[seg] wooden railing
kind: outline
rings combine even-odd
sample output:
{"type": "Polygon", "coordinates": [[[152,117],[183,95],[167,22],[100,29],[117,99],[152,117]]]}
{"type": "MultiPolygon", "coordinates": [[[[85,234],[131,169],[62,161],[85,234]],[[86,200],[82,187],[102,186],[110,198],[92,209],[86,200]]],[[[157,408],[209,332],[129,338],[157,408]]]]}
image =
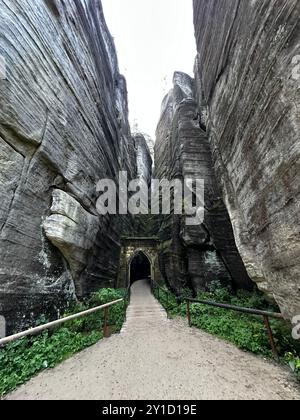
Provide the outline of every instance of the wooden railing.
{"type": "MultiPolygon", "coordinates": [[[[270,344],[274,356],[277,360],[279,358],[269,318],[284,319],[284,316],[280,313],[266,311],[250,308],[242,307],[221,303],[203,300],[190,298],[186,297],[178,297],[178,299],[187,303],[187,317],[189,326],[192,327],[191,304],[195,303],[209,306],[238,312],[258,316],[262,316],[266,327],[270,344]]],[[[167,302],[169,295],[173,293],[168,290],[164,289],[156,283],[153,283],[152,289],[154,293],[156,289],[158,292],[158,298],[160,297],[160,293],[164,292],[167,296],[167,302]]]]}
{"type": "Polygon", "coordinates": [[[103,333],[104,337],[108,337],[108,330],[109,308],[122,302],[126,304],[126,300],[128,296],[128,290],[125,298],[119,299],[103,305],[72,315],[50,322],[40,326],[35,327],[19,333],[6,337],[0,340],[0,346],[2,346],[20,339],[29,336],[36,335],[42,332],[59,326],[67,322],[75,320],[97,312],[103,310],[104,312],[104,316],[103,333]]]}
{"type": "Polygon", "coordinates": [[[189,298],[186,298],[187,306],[187,316],[190,328],[192,327],[191,316],[191,306],[190,308],[191,303],[196,303],[200,304],[219,308],[257,316],[262,316],[266,327],[270,344],[273,354],[276,359],[279,359],[278,353],[275,342],[272,330],[270,323],[269,318],[284,319],[283,314],[279,313],[264,311],[256,309],[242,307],[214,302],[208,301],[189,298]]]}

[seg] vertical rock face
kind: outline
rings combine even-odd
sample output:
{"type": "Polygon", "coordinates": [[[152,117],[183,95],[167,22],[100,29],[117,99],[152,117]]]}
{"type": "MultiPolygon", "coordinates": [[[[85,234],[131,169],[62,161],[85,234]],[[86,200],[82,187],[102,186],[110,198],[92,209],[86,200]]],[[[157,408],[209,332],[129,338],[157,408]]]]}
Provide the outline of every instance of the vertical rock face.
{"type": "Polygon", "coordinates": [[[140,133],[133,134],[136,152],[137,166],[137,178],[138,178],[146,182],[147,185],[150,185],[152,177],[152,160],[150,148],[144,135],[140,133]]]}
{"type": "Polygon", "coordinates": [[[120,248],[119,241],[121,231],[131,230],[130,219],[110,216],[99,218],[96,209],[96,183],[103,178],[117,179],[119,170],[127,170],[129,179],[135,176],[136,158],[127,118],[127,96],[125,79],[119,74],[115,48],[104,19],[100,0],[0,0],[0,49],[1,63],[5,63],[5,71],[1,70],[0,95],[0,315],[5,316],[9,332],[26,326],[41,313],[56,314],[66,301],[86,294],[102,286],[114,285],[118,265],[120,248]]]}
{"type": "MultiPolygon", "coordinates": [[[[136,158],[136,162],[137,180],[142,181],[144,185],[148,186],[149,192],[149,208],[150,210],[150,193],[152,177],[152,165],[153,167],[152,152],[153,142],[150,137],[144,134],[140,133],[135,133],[133,137],[135,145],[136,158]]],[[[149,210],[149,214],[142,214],[134,216],[133,223],[133,235],[139,237],[143,237],[152,236],[155,232],[155,225],[152,217],[149,210]]]]}
{"type": "Polygon", "coordinates": [[[260,288],[275,297],[284,314],[291,317],[300,313],[300,214],[299,199],[300,177],[300,94],[300,4],[298,0],[268,1],[242,1],[194,0],[194,16],[198,55],[195,69],[199,103],[203,123],[207,123],[215,170],[223,192],[224,199],[230,215],[238,248],[250,276],[260,288]]]}
{"type": "Polygon", "coordinates": [[[189,226],[186,222],[186,216],[174,215],[164,217],[161,221],[160,234],[163,244],[161,255],[161,270],[170,285],[176,290],[188,285],[195,289],[208,287],[212,281],[220,280],[227,284],[231,283],[235,288],[252,288],[252,283],[249,278],[236,248],[232,229],[227,211],[221,197],[213,169],[209,144],[205,130],[199,126],[199,122],[195,92],[194,80],[182,73],[174,73],[174,87],[164,100],[162,106],[161,118],[157,130],[157,138],[155,146],[155,178],[172,180],[195,179],[203,179],[205,183],[205,211],[204,224],[197,226],[189,226]]]}

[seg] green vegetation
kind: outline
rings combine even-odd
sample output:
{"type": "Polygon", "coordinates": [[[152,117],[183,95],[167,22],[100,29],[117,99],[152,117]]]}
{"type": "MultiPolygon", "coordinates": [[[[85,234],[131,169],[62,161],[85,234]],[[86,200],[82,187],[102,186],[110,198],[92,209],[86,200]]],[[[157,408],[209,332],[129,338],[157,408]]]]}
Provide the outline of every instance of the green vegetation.
{"type": "MultiPolygon", "coordinates": [[[[42,370],[54,367],[76,353],[96,343],[103,338],[103,332],[104,314],[102,310],[86,317],[69,322],[54,330],[45,332],[35,337],[27,337],[6,346],[0,350],[0,396],[4,395],[27,381],[42,370]]],[[[75,306],[67,315],[80,312],[124,297],[124,290],[103,289],[96,293],[86,302],[75,306]]],[[[119,332],[125,320],[125,311],[124,302],[111,307],[109,311],[109,315],[108,324],[113,327],[113,332],[119,332]]],[[[47,319],[40,319],[38,325],[46,323],[47,319]]]]}
{"type": "MultiPolygon", "coordinates": [[[[241,349],[247,351],[267,357],[272,357],[272,354],[265,326],[263,322],[262,317],[244,314],[232,311],[207,306],[195,303],[191,305],[191,318],[192,326],[203,330],[209,333],[222,338],[236,345],[241,349]]],[[[206,300],[240,306],[276,312],[280,310],[268,302],[262,293],[258,292],[253,292],[239,291],[234,295],[230,290],[219,286],[210,292],[203,292],[199,293],[197,299],[206,300]]],[[[291,326],[283,320],[270,319],[270,321],[276,344],[281,359],[290,365],[300,380],[300,343],[293,339],[291,333],[291,326]]],[[[182,316],[187,317],[187,304],[178,302],[175,296],[166,289],[160,291],[159,296],[156,290],[156,296],[167,311],[170,317],[182,316]]]]}
{"type": "MultiPolygon", "coordinates": [[[[295,352],[290,352],[285,354],[285,360],[289,365],[292,370],[295,374],[298,380],[300,381],[300,357],[299,355],[297,356],[295,352]]],[[[297,353],[299,354],[299,352],[297,353]]]]}

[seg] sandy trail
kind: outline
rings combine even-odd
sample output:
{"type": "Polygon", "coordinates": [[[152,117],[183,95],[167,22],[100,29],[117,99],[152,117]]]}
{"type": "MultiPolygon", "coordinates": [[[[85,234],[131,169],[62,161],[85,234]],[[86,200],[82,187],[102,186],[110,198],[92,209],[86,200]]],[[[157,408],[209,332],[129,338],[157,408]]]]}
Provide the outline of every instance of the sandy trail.
{"type": "Polygon", "coordinates": [[[184,319],[168,320],[164,311],[151,294],[147,281],[140,281],[133,286],[131,304],[128,310],[127,321],[121,333],[105,340],[73,357],[52,370],[45,371],[10,395],[6,399],[17,400],[45,400],[85,400],[163,399],[193,399],[200,400],[231,399],[237,400],[252,399],[300,399],[300,390],[289,371],[263,359],[241,351],[234,346],[198,330],[188,328],[184,319]]]}

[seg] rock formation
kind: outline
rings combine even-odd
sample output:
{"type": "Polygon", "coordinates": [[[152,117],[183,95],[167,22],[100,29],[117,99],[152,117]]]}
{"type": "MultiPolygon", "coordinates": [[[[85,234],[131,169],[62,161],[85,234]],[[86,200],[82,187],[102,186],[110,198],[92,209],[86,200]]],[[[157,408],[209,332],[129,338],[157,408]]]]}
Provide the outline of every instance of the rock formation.
{"type": "Polygon", "coordinates": [[[147,140],[144,134],[140,133],[133,134],[136,152],[137,177],[138,178],[146,182],[146,184],[150,186],[152,177],[152,164],[153,164],[152,160],[151,153],[148,143],[151,139],[147,140]]]}
{"type": "Polygon", "coordinates": [[[117,179],[120,170],[127,170],[129,179],[135,176],[136,160],[133,140],[130,133],[128,119],[126,83],[119,73],[114,43],[108,31],[99,0],[7,0],[0,0],[0,25],[1,29],[0,48],[1,63],[6,65],[1,71],[0,91],[0,315],[6,318],[8,332],[26,327],[42,313],[53,316],[70,300],[83,296],[100,287],[114,286],[119,260],[121,234],[132,229],[131,219],[125,217],[109,216],[99,218],[96,209],[96,183],[103,178],[117,179]]]}
{"type": "Polygon", "coordinates": [[[155,147],[155,178],[173,180],[187,177],[205,179],[205,204],[204,221],[199,227],[186,224],[187,215],[171,215],[165,217],[114,215],[99,216],[96,206],[98,181],[107,177],[118,183],[119,171],[126,171],[130,180],[137,177],[151,184],[154,143],[144,134],[131,134],[129,126],[126,82],[119,72],[114,43],[106,25],[100,0],[0,0],[0,320],[6,319],[8,333],[29,326],[42,314],[55,318],[72,300],[84,297],[97,289],[116,285],[120,261],[121,237],[146,236],[157,244],[157,231],[160,239],[160,270],[169,285],[178,293],[183,287],[206,288],[215,280],[240,288],[252,289],[254,282],[277,301],[286,316],[291,317],[300,313],[300,209],[299,205],[300,165],[300,113],[299,86],[300,80],[299,23],[300,5],[298,0],[233,0],[226,2],[215,0],[194,0],[194,17],[198,51],[194,79],[182,73],[175,73],[173,90],[164,98],[155,147]]]}
{"type": "Polygon", "coordinates": [[[300,215],[299,198],[300,176],[300,97],[299,93],[300,81],[300,4],[298,0],[262,1],[242,1],[194,0],[194,17],[198,54],[195,70],[199,105],[202,123],[207,126],[215,170],[232,223],[237,246],[250,276],[262,290],[275,298],[286,316],[291,317],[300,313],[300,215]]]}
{"type": "Polygon", "coordinates": [[[199,122],[195,92],[194,80],[185,74],[176,72],[174,76],[174,87],[164,100],[162,106],[161,117],[157,130],[157,137],[155,147],[155,178],[171,180],[188,178],[195,179],[203,179],[205,183],[205,212],[204,223],[199,226],[187,226],[186,221],[186,216],[176,215],[166,216],[161,219],[160,230],[160,236],[163,242],[161,257],[161,269],[168,283],[177,291],[183,287],[191,286],[195,290],[209,287],[210,283],[218,280],[237,288],[252,288],[252,283],[248,277],[235,245],[231,224],[216,181],[212,165],[210,149],[206,132],[199,126],[199,122]]]}
{"type": "Polygon", "coordinates": [[[99,229],[99,217],[93,215],[84,209],[76,199],[63,191],[55,189],[53,192],[53,201],[51,209],[51,215],[46,220],[43,225],[46,236],[62,253],[69,265],[72,276],[78,289],[76,293],[83,295],[85,290],[81,290],[81,284],[76,282],[80,278],[83,271],[86,268],[90,250],[91,251],[96,243],[97,234],[99,229]]]}
{"type": "MultiPolygon", "coordinates": [[[[152,156],[150,148],[152,146],[152,142],[151,138],[146,135],[142,133],[136,132],[133,136],[135,146],[136,158],[136,169],[137,179],[145,183],[148,187],[150,192],[151,183],[152,179],[152,169],[153,163],[152,156]]],[[[149,210],[149,214],[144,216],[144,214],[136,215],[133,220],[133,230],[132,235],[138,237],[143,237],[152,236],[155,230],[155,226],[149,210]]],[[[150,210],[150,200],[149,202],[149,208],[150,210]]]]}

